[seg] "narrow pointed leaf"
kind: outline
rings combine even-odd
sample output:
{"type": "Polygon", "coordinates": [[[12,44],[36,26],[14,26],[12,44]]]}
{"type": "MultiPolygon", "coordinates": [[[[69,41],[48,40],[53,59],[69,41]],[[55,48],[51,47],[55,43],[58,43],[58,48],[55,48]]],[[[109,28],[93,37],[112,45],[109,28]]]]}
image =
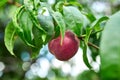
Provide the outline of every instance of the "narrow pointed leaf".
{"type": "Polygon", "coordinates": [[[13,22],[10,22],[6,27],[5,31],[5,35],[4,39],[5,45],[9,52],[13,55],[15,55],[13,51],[15,38],[16,29],[13,24],[13,22]]]}
{"type": "Polygon", "coordinates": [[[13,23],[17,30],[17,33],[19,36],[28,46],[34,47],[34,45],[32,44],[31,39],[32,37],[31,37],[32,36],[32,33],[31,32],[32,29],[30,29],[31,27],[30,27],[31,25],[28,25],[33,22],[30,22],[30,23],[28,21],[30,21],[29,17],[28,17],[28,14],[26,15],[27,19],[22,19],[22,22],[20,21],[21,20],[20,18],[23,18],[22,15],[25,12],[25,7],[23,6],[20,7],[16,10],[15,14],[12,20],[13,20],[13,23]],[[26,27],[29,26],[29,28],[26,27]],[[28,40],[27,38],[29,38],[28,40]],[[25,20],[25,21],[24,21],[25,20]],[[29,23],[29,24],[28,24],[29,23]],[[27,30],[28,29],[28,30],[27,30]]]}
{"type": "Polygon", "coordinates": [[[87,55],[87,45],[88,44],[84,43],[83,52],[83,60],[86,66],[90,69],[92,68],[92,67],[89,62],[87,55]]]}
{"type": "Polygon", "coordinates": [[[32,31],[33,24],[30,18],[29,17],[28,13],[26,11],[22,12],[19,16],[21,16],[17,18],[20,20],[17,20],[20,28],[21,28],[23,32],[22,35],[24,35],[19,37],[23,37],[22,38],[27,44],[28,45],[32,45],[30,46],[34,45],[32,43],[33,36],[32,31]]]}
{"type": "Polygon", "coordinates": [[[65,24],[62,14],[58,12],[53,12],[52,15],[56,22],[60,28],[60,30],[62,37],[64,37],[65,31],[65,24]]]}

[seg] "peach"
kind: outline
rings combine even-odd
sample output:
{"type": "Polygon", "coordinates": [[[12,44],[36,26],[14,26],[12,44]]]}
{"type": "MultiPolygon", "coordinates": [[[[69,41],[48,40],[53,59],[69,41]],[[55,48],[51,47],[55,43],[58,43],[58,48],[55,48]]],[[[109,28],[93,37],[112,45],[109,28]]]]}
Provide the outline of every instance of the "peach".
{"type": "Polygon", "coordinates": [[[49,50],[57,59],[62,61],[66,61],[73,57],[75,55],[78,50],[80,42],[79,44],[79,40],[75,34],[69,30],[65,32],[65,35],[61,44],[61,39],[62,41],[61,37],[62,39],[61,35],[54,39],[49,42],[48,45],[49,50]]]}

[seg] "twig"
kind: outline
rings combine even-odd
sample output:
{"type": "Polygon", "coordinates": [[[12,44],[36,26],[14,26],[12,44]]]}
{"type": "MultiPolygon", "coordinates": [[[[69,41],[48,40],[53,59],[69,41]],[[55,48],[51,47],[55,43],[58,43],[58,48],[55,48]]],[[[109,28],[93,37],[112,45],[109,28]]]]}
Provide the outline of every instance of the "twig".
{"type": "Polygon", "coordinates": [[[98,51],[100,48],[94,44],[90,42],[88,42],[88,45],[93,47],[97,49],[98,51]]]}
{"type": "Polygon", "coordinates": [[[16,2],[15,2],[12,0],[8,0],[7,2],[8,4],[12,4],[18,7],[22,6],[21,5],[20,3],[16,2]]]}
{"type": "MultiPolygon", "coordinates": [[[[90,42],[88,42],[88,46],[91,46],[97,49],[98,51],[99,49],[100,48],[96,45],[90,42]]],[[[85,35],[78,37],[80,40],[84,41],[85,35]]]]}

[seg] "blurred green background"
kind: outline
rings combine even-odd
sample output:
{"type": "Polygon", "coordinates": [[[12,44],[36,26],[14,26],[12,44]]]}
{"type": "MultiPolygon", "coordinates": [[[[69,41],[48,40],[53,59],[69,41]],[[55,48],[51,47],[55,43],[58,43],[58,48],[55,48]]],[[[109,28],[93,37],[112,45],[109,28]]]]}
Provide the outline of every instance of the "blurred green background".
{"type": "MultiPolygon", "coordinates": [[[[98,72],[99,70],[100,61],[100,57],[98,55],[97,58],[97,62],[92,63],[93,67],[95,71],[91,71],[87,68],[82,60],[82,49],[79,49],[78,54],[75,55],[70,61],[66,62],[62,62],[55,59],[55,57],[48,52],[48,48],[47,45],[44,45],[42,49],[40,50],[40,54],[37,59],[36,59],[32,61],[30,59],[30,54],[31,50],[25,45],[23,43],[20,38],[15,43],[14,53],[19,57],[13,57],[7,50],[4,44],[4,34],[5,28],[6,26],[13,16],[15,11],[19,5],[19,4],[23,4],[23,0],[0,0],[0,80],[99,80],[98,72]],[[87,79],[86,77],[87,75],[87,79]]],[[[109,16],[118,11],[119,9],[120,11],[120,0],[71,0],[72,1],[76,1],[80,2],[86,11],[91,11],[96,17],[100,17],[104,15],[109,16]]],[[[50,4],[56,4],[56,3],[61,0],[40,0],[42,1],[46,1],[50,4]]]]}

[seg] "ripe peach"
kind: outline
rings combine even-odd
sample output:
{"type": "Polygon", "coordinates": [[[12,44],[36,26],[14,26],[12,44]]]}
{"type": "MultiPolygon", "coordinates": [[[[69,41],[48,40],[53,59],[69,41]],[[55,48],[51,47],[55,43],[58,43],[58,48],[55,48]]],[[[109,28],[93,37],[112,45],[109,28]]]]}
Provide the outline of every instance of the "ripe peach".
{"type": "Polygon", "coordinates": [[[67,61],[68,60],[74,56],[78,50],[79,46],[79,40],[75,35],[74,33],[68,30],[68,31],[65,32],[65,35],[61,45],[61,37],[62,39],[61,35],[58,37],[50,41],[48,44],[49,51],[59,60],[63,61],[67,61]]]}

